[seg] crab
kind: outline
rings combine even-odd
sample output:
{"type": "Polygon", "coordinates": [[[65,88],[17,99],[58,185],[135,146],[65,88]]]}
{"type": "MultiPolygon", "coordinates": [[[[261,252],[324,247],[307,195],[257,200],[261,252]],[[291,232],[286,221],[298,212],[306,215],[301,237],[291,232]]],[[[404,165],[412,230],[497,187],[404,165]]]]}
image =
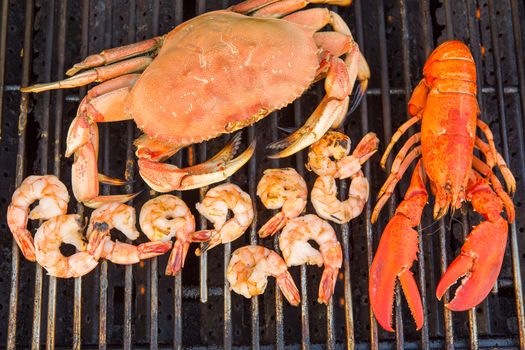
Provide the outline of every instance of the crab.
{"type": "Polygon", "coordinates": [[[129,45],[111,49],[89,56],[66,72],[69,78],[56,82],[39,84],[22,88],[22,92],[39,92],[53,89],[72,88],[96,82],[101,83],[90,90],[80,104],[77,114],[68,131],[66,156],[74,155],[72,174],[73,192],[78,201],[94,208],[111,201],[124,202],[132,198],[134,194],[99,196],[99,182],[118,185],[122,182],[97,173],[98,144],[98,123],[132,120],[145,133],[135,141],[140,175],[151,188],[159,192],[194,189],[224,180],[245,164],[254,153],[255,142],[237,157],[233,159],[241,138],[235,135],[223,150],[205,163],[182,169],[162,162],[184,147],[211,139],[246,127],[294,101],[316,81],[325,78],[326,95],[302,127],[269,147],[279,151],[270,157],[280,158],[294,154],[320,139],[328,129],[338,127],[358,104],[366,90],[369,77],[369,68],[346,23],[338,14],[325,8],[302,9],[312,2],[345,6],[352,0],[248,0],[224,10],[209,12],[181,24],[165,35],[129,45]],[[354,99],[350,102],[353,86],[357,84],[354,99]],[[328,25],[332,27],[333,31],[318,31],[328,25]]]}

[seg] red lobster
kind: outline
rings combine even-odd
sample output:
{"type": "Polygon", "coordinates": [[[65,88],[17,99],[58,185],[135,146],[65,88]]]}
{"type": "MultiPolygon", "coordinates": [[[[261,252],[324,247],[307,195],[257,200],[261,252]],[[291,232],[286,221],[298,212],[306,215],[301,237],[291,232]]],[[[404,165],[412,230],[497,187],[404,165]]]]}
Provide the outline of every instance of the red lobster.
{"type": "Polygon", "coordinates": [[[459,209],[464,201],[470,201],[474,209],[486,219],[474,228],[467,237],[460,254],[450,265],[437,286],[436,295],[438,299],[460,278],[464,277],[454,297],[445,307],[455,311],[464,311],[477,305],[487,296],[494,284],[500,271],[507,241],[508,223],[501,215],[504,205],[509,223],[514,220],[514,207],[511,199],[491,169],[497,165],[505,180],[508,192],[512,194],[515,189],[515,179],[495,147],[492,133],[487,124],[478,119],[479,109],[477,101],[476,66],[468,47],[460,41],[447,41],[435,49],[424,66],[424,77],[414,91],[408,106],[411,118],[396,131],[381,160],[383,168],[392,148],[406,130],[417,122],[421,122],[421,131],[410,137],[398,153],[392,165],[390,174],[380,192],[372,216],[372,222],[376,221],[379,212],[390,196],[396,185],[411,163],[422,155],[414,171],[409,188],[383,232],[378,249],[371,266],[369,284],[370,300],[374,314],[380,325],[388,331],[392,331],[392,313],[395,282],[399,280],[418,329],[422,327],[424,320],[420,294],[416,282],[410,269],[418,251],[418,232],[412,228],[419,224],[428,196],[426,186],[427,180],[435,197],[433,215],[436,220],[444,216],[450,209],[459,209]],[[475,147],[484,155],[485,162],[472,154],[475,147]],[[484,142],[475,134],[478,127],[489,142],[484,142]]]}

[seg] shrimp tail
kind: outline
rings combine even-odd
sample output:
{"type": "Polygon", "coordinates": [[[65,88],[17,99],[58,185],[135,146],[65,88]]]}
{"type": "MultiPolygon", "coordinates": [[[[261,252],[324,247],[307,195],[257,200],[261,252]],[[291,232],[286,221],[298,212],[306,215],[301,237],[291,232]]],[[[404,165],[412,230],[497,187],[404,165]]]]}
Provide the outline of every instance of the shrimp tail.
{"type": "Polygon", "coordinates": [[[141,244],[137,246],[138,254],[139,259],[142,260],[147,259],[161,255],[167,252],[171,247],[171,242],[147,242],[141,244]]]}
{"type": "Polygon", "coordinates": [[[319,290],[318,302],[320,303],[327,304],[333,294],[334,290],[339,269],[329,267],[325,267],[321,280],[319,290]]]}
{"type": "Polygon", "coordinates": [[[181,240],[176,240],[175,242],[167,264],[165,274],[169,276],[174,276],[181,271],[184,266],[185,259],[189,248],[190,244],[189,242],[184,242],[183,244],[181,240]]]}
{"type": "Polygon", "coordinates": [[[273,235],[284,227],[288,221],[286,215],[282,212],[280,212],[274,216],[266,223],[262,226],[258,232],[259,236],[263,238],[273,235]]]}
{"type": "Polygon", "coordinates": [[[214,230],[203,230],[193,233],[192,238],[195,237],[209,237],[207,241],[205,241],[201,247],[202,248],[197,248],[195,251],[196,256],[200,256],[207,251],[211,249],[221,243],[221,239],[220,234],[218,231],[214,230]]]}
{"type": "Polygon", "coordinates": [[[97,262],[101,257],[104,252],[103,246],[110,240],[109,233],[109,226],[105,223],[95,223],[93,226],[93,230],[89,236],[89,241],[87,247],[87,252],[91,254],[94,258],[97,262]]]}
{"type": "Polygon", "coordinates": [[[299,305],[300,301],[300,295],[298,290],[294,282],[292,277],[288,271],[285,272],[277,277],[277,283],[281,291],[291,305],[295,306],[299,305]]]}

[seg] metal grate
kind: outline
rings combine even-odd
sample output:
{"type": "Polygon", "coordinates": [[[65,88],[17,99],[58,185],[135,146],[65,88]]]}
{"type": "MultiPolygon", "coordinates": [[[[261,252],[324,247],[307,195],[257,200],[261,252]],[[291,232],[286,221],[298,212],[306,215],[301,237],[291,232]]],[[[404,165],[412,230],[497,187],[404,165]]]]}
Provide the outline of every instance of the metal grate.
{"type": "MultiPolygon", "coordinates": [[[[413,269],[418,277],[427,319],[421,332],[417,332],[403,298],[398,296],[395,304],[396,334],[386,333],[377,326],[368,304],[367,271],[389,212],[385,211],[378,226],[369,225],[371,203],[367,204],[364,214],[349,224],[336,227],[344,249],[344,263],[332,303],[326,307],[315,302],[321,270],[314,267],[292,268],[292,273],[301,290],[302,304],[298,309],[288,306],[272,281],[263,296],[249,300],[230,293],[223,274],[231,251],[250,242],[278,249],[276,239],[257,240],[256,229],[273,214],[262,207],[255,196],[256,184],[265,168],[292,166],[305,176],[310,188],[316,178],[304,170],[304,154],[278,161],[266,159],[264,145],[281,137],[276,126],[299,126],[322,97],[322,85],[316,85],[298,101],[242,132],[246,145],[257,135],[258,149],[251,161],[230,180],[249,191],[259,213],[250,230],[240,239],[197,258],[190,254],[181,277],[164,277],[167,255],[128,267],[103,263],[92,273],[76,280],[57,280],[46,276],[41,268],[22,259],[7,228],[4,215],[0,215],[0,280],[5,292],[0,294],[0,347],[65,348],[95,347],[154,348],[205,346],[299,347],[358,348],[525,348],[522,269],[525,247],[524,192],[519,190],[515,197],[517,220],[511,227],[508,248],[498,283],[487,300],[468,313],[451,313],[433,296],[438,278],[459,250],[468,227],[480,220],[470,212],[433,224],[428,210],[420,228],[420,253],[413,269]]],[[[54,173],[70,185],[71,160],[64,158],[64,136],[86,89],[50,92],[37,95],[20,94],[18,88],[31,82],[55,80],[64,76],[64,69],[91,53],[165,33],[178,24],[198,14],[228,6],[228,1],[93,0],[80,2],[61,0],[2,1],[0,9],[0,121],[1,125],[0,156],[0,213],[5,213],[14,188],[29,174],[54,173]]],[[[524,4],[516,0],[409,1],[405,0],[354,1],[352,8],[332,8],[346,18],[372,69],[370,88],[359,110],[350,117],[345,130],[355,142],[368,131],[375,131],[384,143],[406,118],[406,105],[427,56],[438,43],[455,37],[468,43],[477,63],[482,117],[493,129],[497,144],[517,178],[519,189],[525,186],[525,143],[523,133],[525,119],[524,24],[525,14],[524,4]]],[[[136,178],[132,141],[138,134],[133,122],[102,125],[100,168],[113,177],[136,178]]],[[[173,162],[183,165],[205,160],[225,143],[225,137],[184,151],[173,162]]],[[[364,167],[371,184],[372,201],[385,177],[374,158],[364,167]]],[[[139,180],[125,191],[147,190],[133,202],[137,209],[152,195],[139,180]]],[[[199,198],[198,190],[179,194],[191,207],[199,198]]],[[[346,192],[347,182],[340,183],[341,194],[346,192]]],[[[202,229],[206,224],[204,218],[196,218],[202,229]]],[[[85,211],[73,203],[69,210],[85,211]]],[[[390,205],[390,214],[395,207],[395,198],[390,205]]],[[[399,188],[406,189],[406,179],[399,188]]]]}

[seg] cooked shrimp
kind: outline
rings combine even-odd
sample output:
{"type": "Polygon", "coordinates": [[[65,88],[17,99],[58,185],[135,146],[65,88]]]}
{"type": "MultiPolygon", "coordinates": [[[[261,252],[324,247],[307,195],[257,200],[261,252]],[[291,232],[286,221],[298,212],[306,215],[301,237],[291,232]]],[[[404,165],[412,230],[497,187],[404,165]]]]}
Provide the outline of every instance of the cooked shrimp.
{"type": "Polygon", "coordinates": [[[209,235],[211,238],[205,245],[202,251],[198,248],[195,253],[199,255],[204,251],[211,249],[219,244],[231,242],[240,237],[246,230],[252,222],[254,217],[253,206],[252,201],[249,195],[236,185],[230,183],[226,183],[215,187],[208,191],[201,203],[197,203],[196,207],[200,214],[205,217],[214,224],[214,230],[206,230],[197,232],[196,235],[201,236],[209,235]],[[229,209],[233,212],[233,216],[229,220],[227,217],[229,209]]]}
{"type": "Polygon", "coordinates": [[[182,199],[172,195],[161,195],[146,202],[142,208],[139,217],[140,227],[147,237],[152,241],[158,241],[167,242],[176,237],[172,252],[169,258],[166,270],[166,275],[176,275],[183,267],[187,252],[191,242],[201,242],[209,240],[210,236],[206,231],[200,231],[202,235],[195,235],[195,220],[190,210],[182,199]]]}
{"type": "Polygon", "coordinates": [[[315,215],[307,215],[290,220],[284,228],[279,238],[279,245],[288,266],[296,266],[306,264],[316,265],[320,266],[324,264],[324,269],[320,284],[319,291],[318,302],[327,304],[333,293],[339,270],[342,264],[342,249],[335,232],[330,224],[315,215]],[[310,239],[318,243],[320,252],[312,247],[308,242],[310,239]]]}
{"type": "Polygon", "coordinates": [[[335,179],[330,176],[319,176],[315,182],[311,194],[311,201],[317,214],[322,218],[340,224],[346,223],[361,214],[368,199],[369,193],[369,182],[360,170],[352,178],[351,183],[349,187],[348,198],[341,202],[337,197],[337,188],[335,179]]]}
{"type": "Polygon", "coordinates": [[[163,254],[171,248],[171,242],[148,242],[135,246],[131,244],[119,242],[115,242],[109,239],[105,240],[106,237],[110,237],[110,229],[115,228],[122,232],[125,236],[131,240],[138,238],[139,234],[135,227],[136,221],[135,209],[128,205],[117,203],[107,203],[92,212],[87,235],[90,241],[88,245],[88,251],[93,252],[93,249],[99,244],[103,244],[103,249],[100,257],[107,259],[116,264],[133,264],[143,260],[163,254]]]}
{"type": "Polygon", "coordinates": [[[69,200],[69,195],[66,187],[56,176],[50,175],[43,176],[30,176],[26,178],[13,194],[12,199],[7,212],[7,222],[13,236],[26,259],[31,261],[35,261],[35,249],[32,236],[30,232],[27,228],[28,219],[35,220],[40,219],[47,220],[55,216],[66,214],[69,200]],[[35,201],[39,201],[38,205],[30,211],[30,207],[35,201]]]}
{"type": "Polygon", "coordinates": [[[308,157],[308,162],[306,166],[308,170],[312,171],[321,176],[336,176],[338,171],[337,161],[343,158],[349,154],[351,145],[350,139],[347,135],[334,131],[328,131],[320,140],[310,146],[308,157]]]}
{"type": "Polygon", "coordinates": [[[49,275],[62,278],[67,278],[83,276],[88,273],[96,267],[105,241],[93,245],[93,253],[86,251],[86,244],[83,240],[82,232],[83,228],[83,224],[80,215],[72,214],[74,215],[62,215],[56,216],[43,223],[38,229],[35,235],[35,250],[36,260],[40,265],[46,269],[49,275]],[[68,257],[64,256],[60,251],[60,247],[62,243],[72,244],[80,251],[68,257]]]}
{"type": "Polygon", "coordinates": [[[351,142],[348,136],[341,133],[332,131],[333,132],[326,133],[324,137],[310,147],[309,156],[308,169],[313,171],[320,176],[331,176],[335,178],[344,179],[350,177],[361,169],[361,165],[373,155],[377,150],[379,142],[377,136],[373,133],[369,133],[365,135],[351,155],[348,154],[350,150],[351,142]],[[335,158],[332,161],[331,157],[335,158]]]}
{"type": "Polygon", "coordinates": [[[288,271],[285,262],[277,253],[262,246],[250,245],[238,249],[233,253],[228,266],[226,276],[232,290],[241,295],[248,298],[264,293],[267,283],[267,277],[271,276],[275,277],[278,286],[290,304],[295,306],[300,303],[300,296],[292,277],[288,271]]]}
{"type": "Polygon", "coordinates": [[[282,169],[268,169],[264,171],[264,174],[257,186],[257,194],[260,198],[264,206],[269,209],[281,209],[281,211],[274,216],[264,225],[260,229],[258,233],[260,237],[266,237],[273,234],[283,228],[287,221],[300,215],[306,206],[307,200],[307,186],[303,178],[293,168],[286,168],[282,169]]]}

